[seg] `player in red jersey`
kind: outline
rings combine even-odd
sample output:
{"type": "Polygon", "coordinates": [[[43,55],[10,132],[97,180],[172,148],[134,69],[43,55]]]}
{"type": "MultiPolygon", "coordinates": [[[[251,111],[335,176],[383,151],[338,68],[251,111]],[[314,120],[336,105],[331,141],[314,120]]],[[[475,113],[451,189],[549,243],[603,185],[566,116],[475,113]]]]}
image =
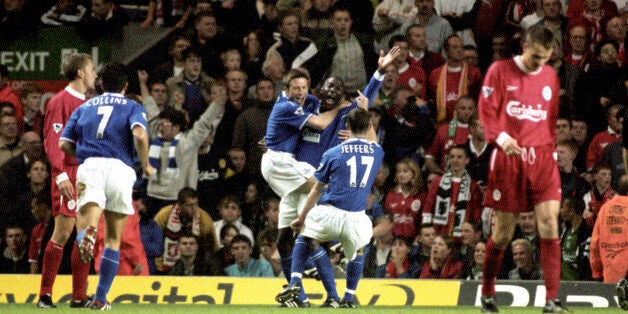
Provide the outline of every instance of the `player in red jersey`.
{"type": "MultiPolygon", "coordinates": [[[[50,240],[46,246],[42,266],[42,278],[37,306],[41,308],[55,308],[51,298],[53,285],[63,256],[63,249],[75,226],[76,222],[77,209],[75,187],[78,164],[75,157],[65,154],[59,147],[59,141],[63,128],[73,111],[77,108],[86,100],[84,95],[87,89],[93,89],[97,75],[93,61],[89,55],[81,53],[76,53],[67,57],[63,64],[63,74],[70,81],[67,87],[53,96],[46,106],[44,128],[44,148],[50,162],[52,183],[51,187],[53,216],[55,221],[54,230],[50,240]]],[[[71,261],[73,282],[71,307],[86,307],[90,305],[86,292],[90,264],[81,262],[76,243],[73,248],[71,261]]]]}
{"type": "Polygon", "coordinates": [[[559,80],[555,71],[546,64],[552,52],[553,32],[541,26],[533,26],[525,35],[522,55],[493,63],[486,75],[479,100],[479,115],[485,130],[486,140],[501,148],[494,150],[490,161],[485,206],[495,209],[495,223],[492,235],[487,244],[483,273],[482,298],[482,312],[498,312],[495,300],[495,278],[500,269],[504,251],[509,244],[515,229],[516,213],[530,211],[533,205],[536,216],[541,245],[540,259],[546,287],[546,302],[543,312],[567,312],[566,308],[557,297],[561,270],[561,253],[558,229],[558,217],[560,208],[561,192],[560,176],[557,168],[555,143],[560,91],[559,80]]]}

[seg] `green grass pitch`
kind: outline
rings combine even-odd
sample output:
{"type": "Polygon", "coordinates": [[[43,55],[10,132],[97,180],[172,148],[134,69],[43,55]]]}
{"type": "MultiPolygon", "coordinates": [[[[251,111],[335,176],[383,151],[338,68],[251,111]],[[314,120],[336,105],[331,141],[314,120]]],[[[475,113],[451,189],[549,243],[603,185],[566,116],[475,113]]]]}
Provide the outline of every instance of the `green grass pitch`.
{"type": "MultiPolygon", "coordinates": [[[[204,313],[236,314],[253,313],[324,313],[328,312],[341,313],[420,313],[430,314],[463,313],[480,313],[479,307],[464,306],[454,307],[362,307],[355,309],[321,309],[314,305],[310,308],[278,308],[274,306],[260,305],[189,305],[135,304],[113,304],[112,313],[127,313],[131,314],[142,313],[183,313],[187,314],[204,313]]],[[[39,309],[33,304],[0,304],[0,313],[15,314],[26,313],[30,314],[41,313],[87,313],[92,311],[88,309],[70,309],[68,304],[58,304],[58,309],[39,309]]],[[[569,309],[576,313],[628,313],[618,308],[605,308],[573,307],[569,309]]],[[[500,313],[541,313],[541,308],[529,307],[500,307],[500,313]]]]}

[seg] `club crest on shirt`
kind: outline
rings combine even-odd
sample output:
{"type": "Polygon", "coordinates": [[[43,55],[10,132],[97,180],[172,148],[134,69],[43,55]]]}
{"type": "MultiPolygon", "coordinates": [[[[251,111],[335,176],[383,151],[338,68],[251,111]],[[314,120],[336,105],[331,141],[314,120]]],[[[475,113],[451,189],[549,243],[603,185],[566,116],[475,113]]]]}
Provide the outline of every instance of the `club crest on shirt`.
{"type": "Polygon", "coordinates": [[[63,128],[63,124],[59,123],[54,123],[52,124],[53,128],[53,129],[55,133],[59,133],[63,128]]]}
{"type": "Polygon", "coordinates": [[[482,94],[483,94],[485,98],[487,98],[491,96],[495,88],[487,86],[482,86],[482,94]]]}
{"type": "Polygon", "coordinates": [[[542,90],[542,95],[545,100],[548,101],[552,98],[552,91],[550,87],[548,86],[544,86],[542,90]]]}
{"type": "Polygon", "coordinates": [[[414,200],[411,205],[411,210],[414,212],[416,212],[420,210],[421,206],[421,201],[419,200],[414,200]]]}
{"type": "Polygon", "coordinates": [[[303,107],[300,107],[296,109],[294,113],[295,115],[299,115],[300,116],[304,114],[304,112],[302,108],[303,107]]]}

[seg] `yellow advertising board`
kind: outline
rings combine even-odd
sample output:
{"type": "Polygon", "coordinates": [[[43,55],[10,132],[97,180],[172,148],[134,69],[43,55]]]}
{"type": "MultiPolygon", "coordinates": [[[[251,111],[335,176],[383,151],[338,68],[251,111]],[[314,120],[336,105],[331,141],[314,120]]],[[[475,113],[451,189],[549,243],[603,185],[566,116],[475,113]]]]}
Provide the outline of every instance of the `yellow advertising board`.
{"type": "MultiPolygon", "coordinates": [[[[154,276],[150,277],[116,277],[107,298],[113,303],[206,304],[275,304],[274,298],[285,283],[284,278],[271,278],[189,277],[154,276]]],[[[386,306],[453,306],[457,305],[461,281],[429,280],[400,280],[362,279],[359,284],[356,295],[359,303],[363,305],[386,306]]],[[[37,275],[0,275],[0,303],[33,303],[37,302],[41,276],[37,275]]],[[[56,281],[53,292],[53,302],[68,302],[71,297],[71,275],[59,275],[56,281]]],[[[326,296],[321,282],[311,279],[305,279],[304,287],[312,304],[321,304],[326,296]]],[[[99,277],[90,275],[88,285],[88,294],[94,294],[99,277]]],[[[345,286],[344,280],[337,280],[337,288],[341,296],[345,286]]]]}

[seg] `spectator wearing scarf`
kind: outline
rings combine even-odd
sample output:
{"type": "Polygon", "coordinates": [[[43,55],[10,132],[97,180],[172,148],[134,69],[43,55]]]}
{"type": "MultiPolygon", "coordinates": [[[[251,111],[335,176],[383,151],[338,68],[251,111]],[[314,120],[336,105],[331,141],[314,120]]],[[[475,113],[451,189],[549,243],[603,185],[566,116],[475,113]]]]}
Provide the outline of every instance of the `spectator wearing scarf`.
{"type": "Polygon", "coordinates": [[[434,180],[430,186],[423,214],[423,223],[433,223],[436,229],[436,234],[447,234],[453,236],[456,241],[460,242],[462,224],[465,222],[473,222],[477,221],[481,218],[482,202],[482,193],[477,183],[473,181],[468,173],[465,169],[469,162],[469,158],[465,147],[461,145],[456,145],[451,148],[449,153],[451,169],[442,176],[434,180]]]}
{"type": "Polygon", "coordinates": [[[178,248],[178,241],[180,236],[185,233],[190,233],[196,236],[200,239],[199,246],[201,252],[215,252],[218,248],[213,221],[209,214],[198,206],[198,194],[193,188],[185,187],[179,191],[177,203],[163,208],[155,215],[154,219],[163,230],[164,240],[164,252],[162,257],[156,259],[157,268],[159,272],[164,273],[174,266],[180,255],[178,248]]]}

